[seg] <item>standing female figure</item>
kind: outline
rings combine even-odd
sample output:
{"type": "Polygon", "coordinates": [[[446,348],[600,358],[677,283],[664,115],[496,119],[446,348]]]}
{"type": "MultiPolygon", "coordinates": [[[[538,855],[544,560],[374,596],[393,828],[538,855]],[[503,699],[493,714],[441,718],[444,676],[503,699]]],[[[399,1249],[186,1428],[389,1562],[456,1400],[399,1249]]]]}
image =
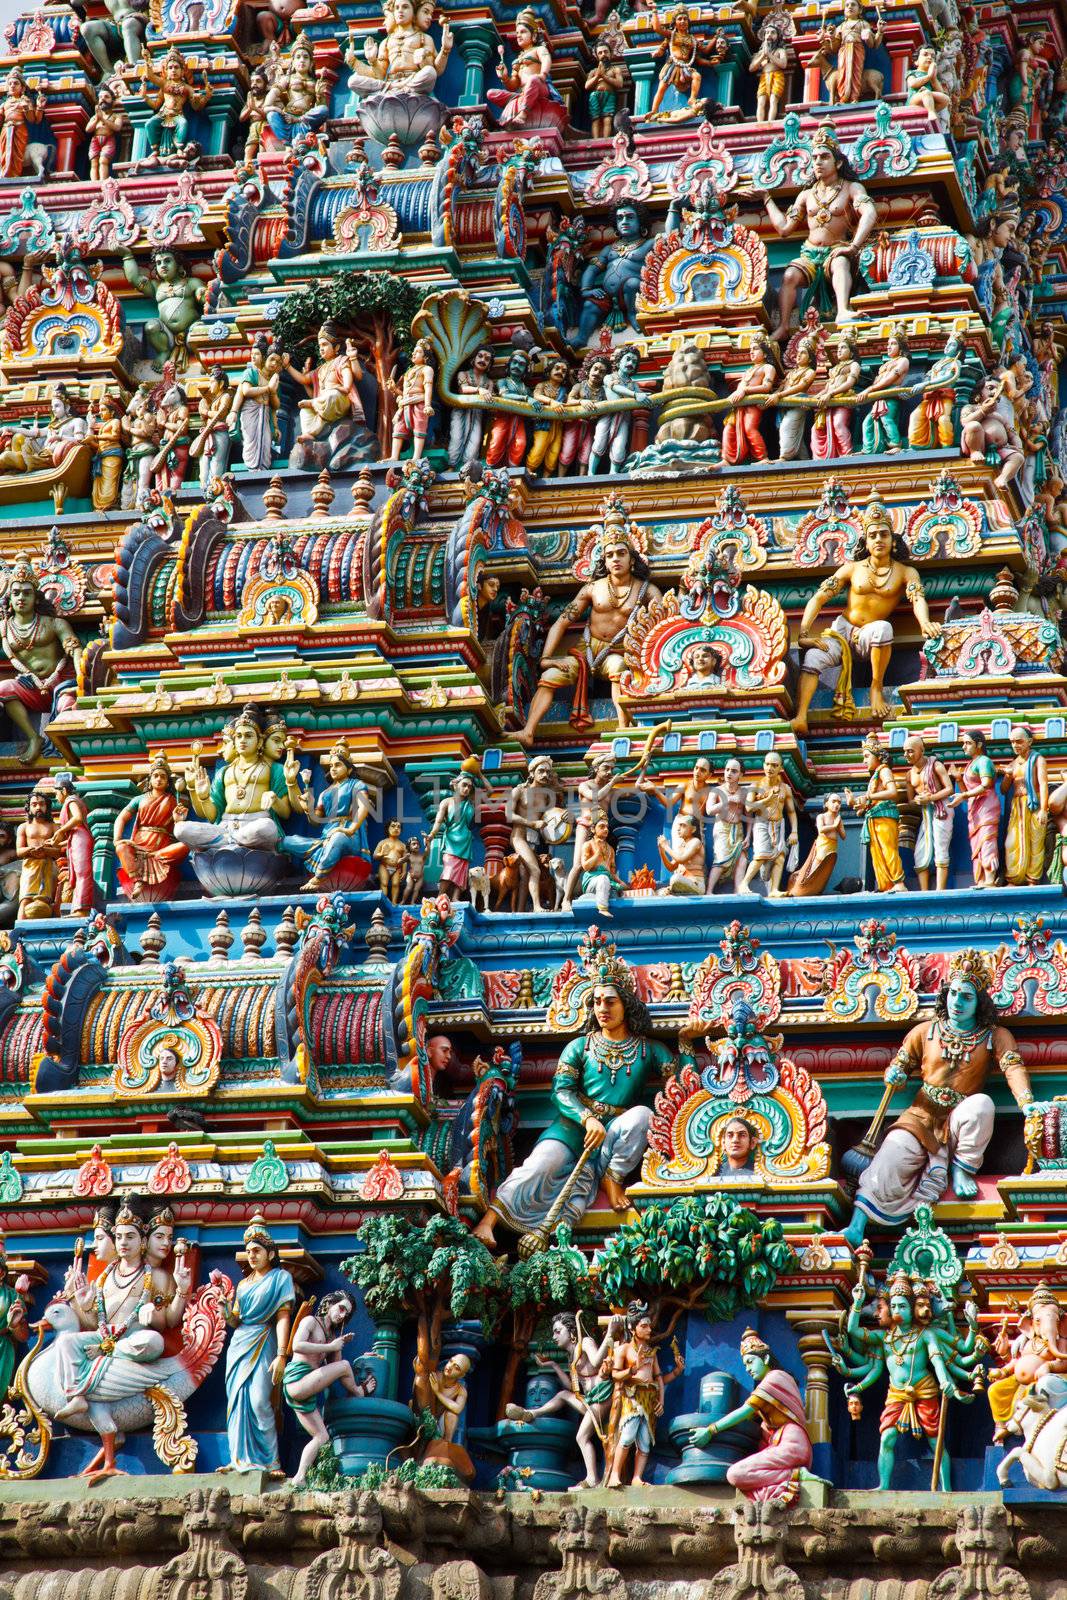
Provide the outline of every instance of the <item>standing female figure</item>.
{"type": "Polygon", "coordinates": [[[295,1291],[291,1274],[280,1266],[278,1247],[266,1229],[263,1217],[258,1213],[243,1233],[249,1272],[238,1284],[227,1315],[235,1327],[227,1349],[225,1373],[230,1469],[240,1471],[279,1470],[277,1424],[273,1404],[273,1389],[283,1378],[295,1291]]]}

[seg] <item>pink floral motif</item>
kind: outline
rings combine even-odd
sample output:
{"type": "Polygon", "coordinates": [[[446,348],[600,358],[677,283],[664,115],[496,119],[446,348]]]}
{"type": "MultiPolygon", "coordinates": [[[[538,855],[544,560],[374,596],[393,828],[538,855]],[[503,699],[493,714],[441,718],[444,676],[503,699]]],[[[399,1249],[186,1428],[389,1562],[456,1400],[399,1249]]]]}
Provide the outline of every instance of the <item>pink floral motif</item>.
{"type": "Polygon", "coordinates": [[[185,1193],[191,1188],[193,1180],[189,1164],[181,1154],[176,1143],[170,1142],[167,1153],[151,1170],[148,1180],[148,1188],[151,1193],[159,1195],[185,1193]]]}
{"type": "Polygon", "coordinates": [[[100,1144],[92,1146],[91,1154],[79,1169],[73,1182],[73,1192],[77,1197],[92,1198],[107,1197],[113,1190],[113,1175],[109,1164],[103,1155],[100,1144]]]}
{"type": "Polygon", "coordinates": [[[361,1199],[374,1202],[399,1200],[403,1195],[404,1188],[402,1175],[391,1159],[387,1151],[382,1149],[372,1169],[368,1170],[360,1189],[361,1199]]]}

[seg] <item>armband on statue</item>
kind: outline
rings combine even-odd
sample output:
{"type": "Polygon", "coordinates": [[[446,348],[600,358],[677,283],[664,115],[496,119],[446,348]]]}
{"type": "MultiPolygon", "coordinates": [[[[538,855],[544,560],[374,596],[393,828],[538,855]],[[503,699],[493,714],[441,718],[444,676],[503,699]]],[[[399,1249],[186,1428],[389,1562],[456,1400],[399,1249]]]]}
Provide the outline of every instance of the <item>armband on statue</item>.
{"type": "Polygon", "coordinates": [[[847,581],[840,569],[825,578],[817,590],[817,595],[823,600],[830,599],[842,591],[847,585],[847,581]]]}
{"type": "Polygon", "coordinates": [[[908,582],[905,589],[905,594],[908,601],[913,605],[920,599],[925,598],[925,591],[922,582],[917,578],[908,582]]]}

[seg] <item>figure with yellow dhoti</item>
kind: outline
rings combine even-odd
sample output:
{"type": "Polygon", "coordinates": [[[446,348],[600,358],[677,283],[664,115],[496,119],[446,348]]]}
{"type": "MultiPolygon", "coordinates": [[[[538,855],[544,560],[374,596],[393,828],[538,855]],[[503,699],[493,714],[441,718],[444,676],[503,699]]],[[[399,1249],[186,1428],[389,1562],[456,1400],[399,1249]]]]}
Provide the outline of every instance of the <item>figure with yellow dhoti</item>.
{"type": "Polygon", "coordinates": [[[657,1419],[663,1414],[665,1385],[681,1375],[684,1365],[675,1346],[675,1366],[665,1378],[661,1372],[657,1353],[653,1344],[654,1322],[646,1304],[631,1301],[626,1313],[627,1340],[616,1345],[610,1373],[613,1391],[605,1448],[605,1460],[608,1470],[607,1489],[623,1488],[622,1476],[631,1452],[633,1457],[631,1486],[642,1487],[645,1483],[643,1474],[655,1440],[657,1419]]]}
{"type": "Polygon", "coordinates": [[[1049,790],[1046,758],[1035,750],[1032,730],[1026,724],[1011,727],[1009,738],[1015,756],[1001,780],[1002,792],[1010,798],[1005,849],[1006,880],[1010,885],[1039,884],[1044,879],[1049,815],[1049,790]]]}
{"type": "Polygon", "coordinates": [[[1067,1374],[1067,1348],[1060,1335],[1062,1307],[1046,1283],[1042,1282],[1035,1288],[1025,1309],[1019,1315],[1017,1336],[1008,1340],[1006,1325],[1002,1324],[993,1348],[1004,1364],[990,1373],[987,1391],[988,1402],[995,1426],[994,1443],[1003,1443],[1010,1432],[1020,1431],[1010,1425],[1017,1402],[1031,1391],[1038,1381],[1055,1374],[1067,1374]]]}
{"type": "Polygon", "coordinates": [[[922,1081],[915,1099],[891,1127],[859,1181],[854,1213],[843,1236],[855,1248],[861,1243],[869,1218],[889,1227],[906,1222],[920,1205],[935,1205],[950,1185],[959,1199],[972,1200],[978,1193],[977,1176],[994,1129],[994,1103],[984,1087],[993,1068],[1000,1068],[1017,1103],[1024,1111],[1033,1099],[1029,1078],[1013,1035],[1001,1025],[990,992],[992,973],[986,958],[976,950],[965,950],[954,958],[936,999],[933,1019],[913,1026],[885,1074],[886,1085],[902,1085],[916,1073],[922,1081]]]}
{"type": "Polygon", "coordinates": [[[791,54],[788,35],[770,19],[762,30],[762,44],[749,63],[750,72],[759,73],[756,102],[756,122],[778,121],[785,103],[791,54]]]}
{"type": "Polygon", "coordinates": [[[867,848],[879,892],[898,892],[904,889],[904,871],[899,852],[900,816],[896,781],[885,759],[885,753],[876,736],[871,733],[862,746],[864,764],[868,773],[868,789],[861,795],[854,795],[851,789],[845,789],[845,800],[864,820],[862,838],[867,848]]]}
{"type": "Polygon", "coordinates": [[[908,561],[909,551],[901,535],[895,534],[887,507],[874,494],[862,516],[863,539],[853,559],[842,564],[824,580],[806,606],[801,620],[798,640],[801,656],[793,730],[800,737],[807,737],[809,710],[820,678],[834,688],[834,711],[839,718],[849,719],[857,715],[852,693],[852,668],[854,656],[871,659],[870,714],[883,719],[889,711],[883,688],[894,637],[891,618],[901,601],[907,598],[924,639],[940,636],[941,626],[931,620],[920,574],[908,561]],[[814,631],[816,622],[827,602],[847,589],[848,595],[843,612],[821,636],[814,631]]]}

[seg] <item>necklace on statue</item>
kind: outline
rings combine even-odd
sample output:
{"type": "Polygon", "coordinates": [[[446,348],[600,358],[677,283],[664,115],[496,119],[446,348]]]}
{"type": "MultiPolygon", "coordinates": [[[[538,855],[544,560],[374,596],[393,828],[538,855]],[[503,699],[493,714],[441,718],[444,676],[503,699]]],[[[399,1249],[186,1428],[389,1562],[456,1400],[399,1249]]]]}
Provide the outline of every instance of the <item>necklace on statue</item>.
{"type": "Polygon", "coordinates": [[[884,592],[892,578],[894,565],[892,560],[882,576],[868,558],[866,564],[869,577],[873,587],[880,592],[884,592]]]}
{"type": "Polygon", "coordinates": [[[606,1072],[613,1087],[620,1073],[624,1071],[627,1077],[631,1076],[641,1048],[641,1039],[630,1035],[620,1040],[612,1040],[600,1033],[596,1033],[591,1040],[594,1057],[598,1063],[606,1072]]]}
{"type": "Polygon", "coordinates": [[[839,182],[828,196],[821,182],[815,186],[815,197],[817,204],[815,215],[815,220],[817,224],[824,226],[831,220],[833,213],[831,208],[841,193],[844,186],[843,182],[839,182]]]}
{"type": "Polygon", "coordinates": [[[943,1058],[952,1072],[958,1070],[970,1057],[986,1030],[981,1027],[969,1032],[961,1032],[946,1022],[941,1025],[940,1033],[943,1058]]]}

